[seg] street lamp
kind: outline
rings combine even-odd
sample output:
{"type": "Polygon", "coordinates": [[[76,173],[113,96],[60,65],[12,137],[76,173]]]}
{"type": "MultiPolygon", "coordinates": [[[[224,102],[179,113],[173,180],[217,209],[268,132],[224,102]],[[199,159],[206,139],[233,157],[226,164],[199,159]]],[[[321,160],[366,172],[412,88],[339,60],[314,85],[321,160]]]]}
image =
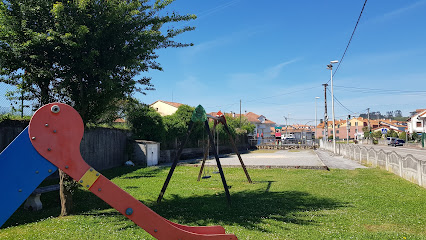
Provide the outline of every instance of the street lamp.
{"type": "Polygon", "coordinates": [[[285,140],[289,139],[288,138],[288,126],[287,121],[289,117],[290,113],[289,112],[287,117],[284,116],[284,117],[286,121],[286,130],[284,140],[284,144],[285,142],[285,140]]]}
{"type": "Polygon", "coordinates": [[[317,138],[317,99],[319,99],[319,97],[315,97],[315,142],[317,138]]]}
{"type": "Polygon", "coordinates": [[[333,132],[333,152],[336,153],[336,140],[335,123],[334,105],[333,82],[333,76],[332,71],[333,65],[331,65],[339,62],[336,60],[333,61],[330,61],[330,63],[331,64],[327,65],[327,69],[329,69],[331,74],[331,86],[332,104],[332,116],[333,128],[332,126],[333,132]]]}

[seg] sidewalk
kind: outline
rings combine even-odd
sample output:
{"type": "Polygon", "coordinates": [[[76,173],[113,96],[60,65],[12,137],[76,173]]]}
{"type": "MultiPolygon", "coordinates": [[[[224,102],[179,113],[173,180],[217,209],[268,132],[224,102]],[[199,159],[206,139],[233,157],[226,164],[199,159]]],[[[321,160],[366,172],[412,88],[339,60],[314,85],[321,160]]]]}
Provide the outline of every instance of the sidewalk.
{"type": "Polygon", "coordinates": [[[353,170],[359,168],[367,168],[367,167],[356,162],[352,160],[344,158],[343,156],[338,155],[334,155],[333,153],[326,150],[321,149],[317,149],[315,152],[321,160],[327,167],[331,168],[340,169],[344,169],[353,170]]]}

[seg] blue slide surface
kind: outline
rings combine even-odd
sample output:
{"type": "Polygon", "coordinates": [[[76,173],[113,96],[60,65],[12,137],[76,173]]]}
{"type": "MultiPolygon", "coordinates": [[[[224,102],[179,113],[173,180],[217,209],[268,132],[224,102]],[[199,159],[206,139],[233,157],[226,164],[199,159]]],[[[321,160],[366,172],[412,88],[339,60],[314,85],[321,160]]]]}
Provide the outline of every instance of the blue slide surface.
{"type": "Polygon", "coordinates": [[[41,156],[34,148],[29,140],[28,127],[20,133],[20,134],[0,155],[0,190],[2,193],[0,199],[0,227],[5,223],[8,218],[12,215],[39,185],[47,177],[57,170],[57,167],[41,156]]]}

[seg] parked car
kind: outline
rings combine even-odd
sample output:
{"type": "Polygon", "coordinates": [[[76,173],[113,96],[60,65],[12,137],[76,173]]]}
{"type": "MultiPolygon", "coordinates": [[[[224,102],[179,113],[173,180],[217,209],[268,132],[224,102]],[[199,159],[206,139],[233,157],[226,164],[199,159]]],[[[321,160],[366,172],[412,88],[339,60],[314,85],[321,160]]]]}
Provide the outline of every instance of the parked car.
{"type": "Polygon", "coordinates": [[[387,137],[387,144],[390,145],[399,138],[391,137],[387,137]]]}
{"type": "Polygon", "coordinates": [[[399,146],[403,146],[405,142],[404,140],[400,139],[396,139],[392,140],[390,144],[387,145],[396,146],[394,147],[399,146]]]}

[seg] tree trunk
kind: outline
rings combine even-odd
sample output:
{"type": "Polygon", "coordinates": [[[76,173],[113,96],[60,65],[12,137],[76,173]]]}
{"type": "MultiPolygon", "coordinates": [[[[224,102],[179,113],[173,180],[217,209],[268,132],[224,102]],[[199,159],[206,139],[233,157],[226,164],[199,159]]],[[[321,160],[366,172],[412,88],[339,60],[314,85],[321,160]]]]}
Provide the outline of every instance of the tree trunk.
{"type": "Polygon", "coordinates": [[[61,212],[60,216],[66,216],[70,214],[72,210],[72,195],[70,187],[71,188],[72,187],[70,181],[73,181],[71,177],[61,170],[59,170],[60,182],[60,191],[61,208],[61,212]]]}

